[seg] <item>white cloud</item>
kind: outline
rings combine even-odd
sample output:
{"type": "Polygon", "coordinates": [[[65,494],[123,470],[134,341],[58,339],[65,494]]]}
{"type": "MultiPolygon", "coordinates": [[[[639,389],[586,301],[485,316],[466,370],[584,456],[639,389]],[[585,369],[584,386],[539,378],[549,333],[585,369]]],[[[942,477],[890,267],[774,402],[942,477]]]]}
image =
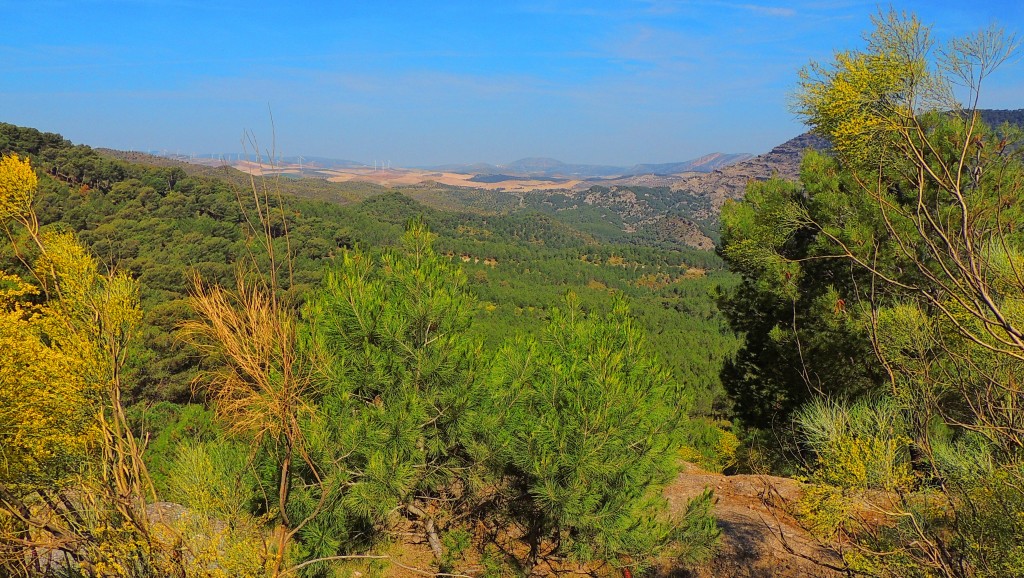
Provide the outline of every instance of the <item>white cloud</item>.
{"type": "Polygon", "coordinates": [[[753,4],[734,4],[733,7],[742,9],[765,15],[779,17],[793,17],[797,15],[797,11],[791,8],[770,6],[764,6],[753,4]]]}

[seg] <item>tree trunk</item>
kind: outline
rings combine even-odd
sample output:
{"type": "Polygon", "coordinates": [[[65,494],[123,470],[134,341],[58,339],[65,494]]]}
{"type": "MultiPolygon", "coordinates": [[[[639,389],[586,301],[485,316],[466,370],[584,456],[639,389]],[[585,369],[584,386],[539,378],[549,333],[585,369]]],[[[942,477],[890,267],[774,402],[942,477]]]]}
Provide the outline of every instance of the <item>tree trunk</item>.
{"type": "Polygon", "coordinates": [[[533,526],[528,533],[527,537],[530,549],[525,568],[525,576],[530,576],[538,561],[539,553],[539,545],[541,532],[539,527],[533,526]]]}
{"type": "Polygon", "coordinates": [[[423,523],[428,543],[439,565],[442,563],[443,553],[443,547],[436,530],[434,518],[426,514],[423,510],[412,504],[406,506],[407,511],[419,518],[423,523]]]}

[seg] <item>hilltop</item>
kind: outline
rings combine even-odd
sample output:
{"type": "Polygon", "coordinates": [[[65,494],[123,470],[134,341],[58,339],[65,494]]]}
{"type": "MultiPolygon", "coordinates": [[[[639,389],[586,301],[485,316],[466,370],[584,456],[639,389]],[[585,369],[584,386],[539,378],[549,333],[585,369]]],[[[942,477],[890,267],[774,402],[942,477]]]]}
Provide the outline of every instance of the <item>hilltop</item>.
{"type": "Polygon", "coordinates": [[[767,153],[718,169],[706,174],[682,176],[670,185],[672,190],[683,191],[709,198],[712,211],[716,214],[727,199],[738,199],[743,197],[748,182],[766,180],[774,176],[789,180],[796,180],[799,176],[800,166],[804,153],[808,150],[827,150],[829,146],[827,140],[809,133],[804,133],[773,148],[767,153]]]}
{"type": "Polygon", "coordinates": [[[516,192],[578,187],[605,181],[643,175],[668,175],[693,172],[706,173],[752,158],[751,154],[714,152],[697,158],[678,162],[624,166],[572,164],[545,157],[530,157],[499,165],[486,163],[450,164],[422,167],[397,167],[388,162],[370,164],[322,157],[286,156],[269,159],[240,154],[166,155],[132,152],[128,158],[161,158],[214,168],[229,167],[262,175],[280,174],[293,177],[316,178],[336,182],[365,182],[385,186],[397,186],[433,183],[452,186],[475,187],[516,192]]]}
{"type": "Polygon", "coordinates": [[[101,153],[115,158],[157,166],[178,167],[193,175],[224,179],[244,187],[252,177],[280,177],[276,184],[283,192],[301,197],[350,205],[393,189],[434,208],[496,215],[535,210],[575,223],[583,230],[623,242],[687,246],[702,250],[713,250],[717,236],[717,212],[725,198],[740,198],[748,180],[764,180],[773,174],[796,179],[803,150],[825,146],[822,140],[803,134],[759,156],[714,153],[680,163],[636,165],[630,168],[592,165],[570,165],[551,158],[526,158],[504,165],[449,165],[420,169],[365,167],[351,161],[332,163],[286,157],[273,165],[246,159],[228,161],[206,158],[167,157],[103,149],[101,153]]]}

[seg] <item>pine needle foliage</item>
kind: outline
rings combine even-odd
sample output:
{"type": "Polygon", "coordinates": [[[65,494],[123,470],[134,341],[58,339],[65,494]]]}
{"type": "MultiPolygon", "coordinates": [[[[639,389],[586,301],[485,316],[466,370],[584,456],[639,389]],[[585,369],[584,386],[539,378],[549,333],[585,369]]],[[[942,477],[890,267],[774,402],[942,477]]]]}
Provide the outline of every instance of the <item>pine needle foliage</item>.
{"type": "MultiPolygon", "coordinates": [[[[377,257],[360,251],[347,251],[303,307],[305,353],[317,376],[316,414],[309,421],[310,450],[318,462],[340,465],[343,491],[336,497],[333,517],[360,532],[371,526],[383,531],[401,515],[420,522],[440,562],[439,520],[471,500],[476,484],[469,420],[479,408],[482,391],[479,383],[480,347],[466,336],[475,306],[461,269],[433,250],[434,236],[420,220],[412,220],[399,247],[377,257]]],[[[315,542],[334,549],[334,542],[318,537],[315,542]]],[[[317,528],[318,535],[330,535],[326,528],[317,528]]]]}
{"type": "Polygon", "coordinates": [[[601,559],[618,566],[643,567],[653,558],[682,543],[693,551],[707,550],[718,534],[708,513],[710,494],[697,499],[685,522],[667,518],[661,490],[678,470],[681,423],[685,420],[690,392],[674,381],[649,350],[622,297],[617,297],[612,311],[604,316],[586,314],[575,294],[569,293],[563,308],[555,309],[541,339],[517,339],[501,348],[492,370],[490,384],[496,403],[486,424],[492,438],[493,459],[504,479],[507,514],[522,527],[530,552],[525,564],[528,573],[541,555],[568,555],[582,561],[601,559]]]}

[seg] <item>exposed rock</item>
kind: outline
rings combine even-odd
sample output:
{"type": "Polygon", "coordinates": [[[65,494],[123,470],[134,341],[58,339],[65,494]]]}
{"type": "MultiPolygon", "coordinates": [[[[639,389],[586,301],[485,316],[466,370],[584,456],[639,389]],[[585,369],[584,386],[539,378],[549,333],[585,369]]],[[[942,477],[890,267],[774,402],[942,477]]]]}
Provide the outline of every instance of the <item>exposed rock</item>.
{"type": "Polygon", "coordinates": [[[739,163],[708,173],[693,173],[683,176],[671,184],[672,190],[681,190],[710,197],[712,209],[717,213],[726,200],[743,198],[747,185],[751,180],[764,181],[775,175],[785,179],[796,180],[799,176],[801,162],[804,154],[808,149],[827,150],[829,146],[826,140],[810,133],[805,133],[777,146],[767,153],[739,163]]]}
{"type": "Polygon", "coordinates": [[[666,216],[657,223],[658,239],[670,239],[680,241],[688,246],[703,250],[714,250],[715,242],[705,234],[694,222],[678,216],[666,216]]]}
{"type": "Polygon", "coordinates": [[[798,501],[803,491],[800,483],[788,478],[754,475],[726,475],[704,472],[691,465],[664,491],[672,511],[684,512],[688,501],[710,487],[715,495],[714,515],[722,532],[719,550],[711,561],[697,570],[689,572],[666,568],[661,570],[660,576],[685,576],[695,578],[839,578],[842,574],[831,568],[841,566],[842,562],[833,550],[819,543],[786,511],[785,504],[798,501]]]}

